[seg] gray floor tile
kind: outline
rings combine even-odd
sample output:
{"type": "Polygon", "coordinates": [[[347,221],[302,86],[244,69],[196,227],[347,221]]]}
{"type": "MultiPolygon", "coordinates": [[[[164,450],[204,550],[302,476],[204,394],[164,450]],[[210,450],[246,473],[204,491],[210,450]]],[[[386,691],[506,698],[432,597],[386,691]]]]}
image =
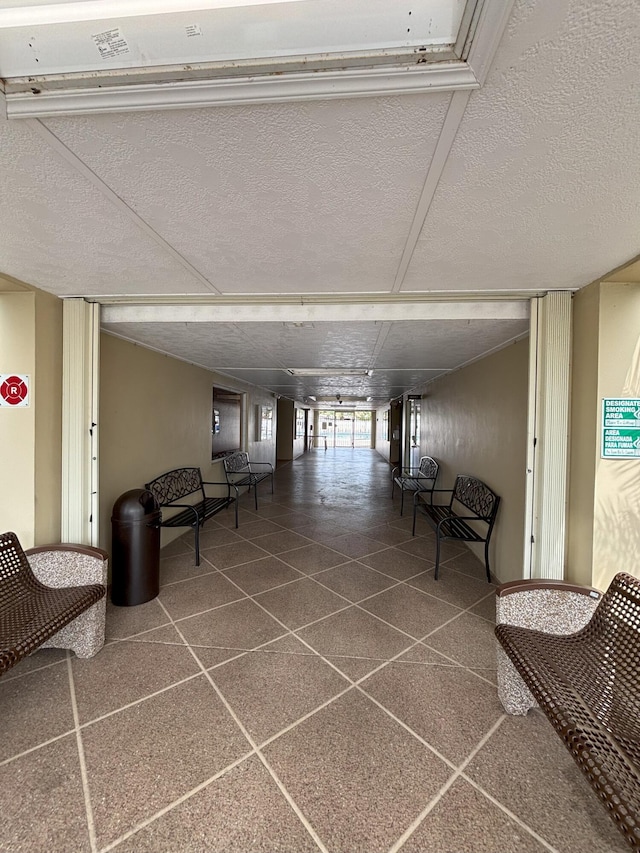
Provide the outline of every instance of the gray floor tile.
{"type": "Polygon", "coordinates": [[[192,655],[185,646],[122,641],[107,645],[95,658],[87,660],[73,660],[72,665],[78,713],[81,724],[138,700],[200,671],[192,655]]]}
{"type": "Polygon", "coordinates": [[[75,733],[28,754],[0,768],[0,777],[3,791],[2,818],[0,822],[0,849],[9,853],[21,851],[25,853],[87,853],[91,851],[76,737],[75,733]]]}
{"type": "Polygon", "coordinates": [[[463,613],[455,621],[448,624],[429,636],[425,642],[428,646],[444,653],[453,658],[463,665],[472,668],[497,670],[497,642],[494,632],[494,626],[486,620],[469,613],[463,613]]]}
{"type": "Polygon", "coordinates": [[[160,851],[226,853],[313,853],[318,847],[288,804],[269,773],[256,756],[247,760],[118,846],[117,853],[156,853],[160,851]]]}
{"type": "Polygon", "coordinates": [[[296,548],[304,547],[309,544],[308,540],[303,536],[301,536],[291,530],[287,530],[283,530],[260,537],[254,540],[255,544],[266,551],[270,553],[278,555],[296,548]]]}
{"type": "Polygon", "coordinates": [[[223,570],[235,566],[260,559],[266,556],[265,551],[251,542],[244,541],[208,549],[205,556],[218,569],[223,570]]]}
{"type": "Polygon", "coordinates": [[[460,614],[460,610],[440,600],[402,584],[394,587],[362,603],[363,608],[417,639],[420,639],[452,618],[460,614]]]}
{"type": "Polygon", "coordinates": [[[349,562],[349,558],[344,555],[318,543],[314,543],[279,554],[279,558],[300,571],[308,575],[349,562]]]}
{"type": "Polygon", "coordinates": [[[262,536],[283,531],[285,529],[275,522],[265,519],[258,519],[247,524],[244,524],[240,532],[241,537],[248,540],[252,540],[262,536]]]}
{"type": "Polygon", "coordinates": [[[156,598],[146,603],[134,606],[115,606],[108,600],[106,614],[106,638],[122,639],[160,626],[169,624],[170,620],[156,598]]]}
{"type": "Polygon", "coordinates": [[[358,561],[353,561],[315,575],[313,579],[326,586],[353,602],[358,602],[387,588],[397,583],[394,579],[368,568],[358,561]]]}
{"type": "Polygon", "coordinates": [[[159,596],[159,600],[173,619],[178,619],[221,606],[244,597],[244,593],[236,587],[223,575],[217,571],[210,575],[194,578],[162,587],[159,596]]]}
{"type": "Polygon", "coordinates": [[[365,556],[384,549],[384,543],[356,532],[351,532],[335,538],[331,545],[335,550],[348,556],[355,559],[365,556]]]}
{"type": "Polygon", "coordinates": [[[410,638],[358,608],[351,607],[347,610],[329,617],[316,624],[298,632],[300,637],[307,642],[320,654],[328,658],[350,677],[358,678],[378,667],[380,663],[396,655],[414,643],[410,638]],[[350,670],[350,662],[353,658],[355,670],[350,670]]]}
{"type": "Polygon", "coordinates": [[[192,789],[249,751],[248,743],[203,675],[82,729],[87,769],[91,782],[92,800],[98,845],[103,846],[192,789]]]}
{"type": "Polygon", "coordinates": [[[467,768],[466,773],[482,787],[562,853],[621,853],[630,849],[584,778],[560,739],[541,712],[531,710],[526,717],[508,717],[467,768]]]}
{"type": "Polygon", "coordinates": [[[224,575],[230,579],[249,595],[259,593],[298,579],[302,577],[301,573],[282,562],[283,561],[275,556],[271,556],[230,569],[225,570],[224,575]]]}
{"type": "Polygon", "coordinates": [[[462,668],[439,666],[409,666],[403,663],[391,663],[361,683],[361,687],[452,762],[458,764],[464,760],[503,713],[495,688],[462,668]]]}
{"type": "Polygon", "coordinates": [[[471,785],[459,778],[452,786],[402,847],[402,853],[424,853],[429,850],[441,853],[461,853],[465,851],[472,853],[542,853],[549,850],[471,785]]]}
{"type": "Polygon", "coordinates": [[[243,599],[204,614],[184,619],[177,623],[178,628],[192,646],[196,647],[205,646],[223,648],[250,649],[276,638],[284,633],[284,629],[251,600],[243,599]]]}
{"type": "Polygon", "coordinates": [[[348,682],[317,656],[258,652],[249,654],[216,668],[212,676],[224,696],[256,742],[260,743],[280,731],[342,691],[349,686],[348,682]]]}
{"type": "Polygon", "coordinates": [[[488,583],[485,577],[477,578],[454,571],[444,571],[444,566],[438,577],[435,581],[433,569],[408,581],[409,585],[428,593],[463,609],[469,608],[480,601],[496,588],[488,583]]]}
{"type": "Polygon", "coordinates": [[[160,582],[162,585],[206,574],[216,569],[208,560],[206,554],[201,551],[200,558],[200,566],[196,566],[195,561],[195,551],[188,553],[172,557],[168,557],[160,560],[160,582]]]}
{"type": "MultiPolygon", "coordinates": [[[[67,667],[66,663],[60,666],[55,666],[28,673],[22,677],[0,682],[0,761],[18,754],[39,744],[73,729],[74,725],[67,667]]],[[[14,668],[18,671],[19,664],[14,668]]]]}
{"type": "Polygon", "coordinates": [[[411,538],[410,530],[403,529],[391,526],[386,523],[365,528],[362,532],[366,535],[389,546],[395,546],[401,543],[409,541],[411,538]]]}
{"type": "Polygon", "coordinates": [[[310,578],[304,577],[302,579],[270,591],[255,596],[255,600],[271,614],[290,629],[295,629],[326,616],[348,606],[349,602],[323,587],[310,578]]]}
{"type": "Polygon", "coordinates": [[[418,815],[450,775],[448,768],[395,722],[356,692],[352,691],[267,746],[264,754],[330,851],[386,851],[418,815]]]}
{"type": "Polygon", "coordinates": [[[360,562],[398,580],[404,580],[422,573],[432,568],[433,563],[411,554],[406,553],[398,548],[393,547],[382,550],[377,553],[360,558],[360,562]]]}

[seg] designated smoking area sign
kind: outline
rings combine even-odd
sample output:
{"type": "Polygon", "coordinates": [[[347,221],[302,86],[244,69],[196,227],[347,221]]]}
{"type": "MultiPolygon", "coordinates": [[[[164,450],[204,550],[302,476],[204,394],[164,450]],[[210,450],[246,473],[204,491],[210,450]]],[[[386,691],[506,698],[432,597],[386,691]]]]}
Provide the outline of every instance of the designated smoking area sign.
{"type": "Polygon", "coordinates": [[[603,398],[602,444],[602,458],[640,458],[640,399],[628,398],[603,398]]]}

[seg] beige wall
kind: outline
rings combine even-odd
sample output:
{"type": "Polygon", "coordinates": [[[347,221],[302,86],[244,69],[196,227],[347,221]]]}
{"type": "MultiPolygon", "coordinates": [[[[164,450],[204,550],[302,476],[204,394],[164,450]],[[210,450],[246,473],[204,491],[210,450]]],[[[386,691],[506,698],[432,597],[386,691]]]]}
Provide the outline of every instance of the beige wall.
{"type": "Polygon", "coordinates": [[[502,499],[491,543],[492,572],[503,582],[521,578],[523,573],[526,447],[528,388],[528,356],[529,342],[527,338],[434,382],[424,387],[421,414],[421,455],[433,455],[440,463],[439,488],[451,488],[457,473],[471,474],[486,482],[502,499]]]}
{"type": "MultiPolygon", "coordinates": [[[[593,585],[600,589],[605,589],[616,572],[623,570],[640,578],[640,459],[601,459],[600,454],[601,433],[598,427],[596,450],[597,455],[593,549],[593,585]]],[[[640,284],[609,283],[605,282],[600,285],[600,313],[598,391],[598,413],[603,397],[621,397],[640,398],[640,284]]]]}
{"type": "Polygon", "coordinates": [[[35,386],[35,542],[40,544],[59,541],[61,526],[62,414],[62,300],[38,290],[35,295],[35,341],[36,345],[35,386]]]}
{"type": "Polygon", "coordinates": [[[570,431],[569,450],[569,487],[567,533],[567,552],[566,579],[572,582],[591,586],[592,579],[595,479],[596,474],[599,408],[598,401],[598,356],[600,309],[600,284],[594,284],[577,293],[572,300],[573,322],[570,431]]]}
{"type": "Polygon", "coordinates": [[[2,456],[2,487],[0,491],[0,532],[15,531],[25,549],[36,544],[35,531],[35,434],[37,395],[34,385],[36,370],[35,331],[35,292],[0,292],[0,373],[29,374],[31,386],[30,406],[15,408],[0,407],[0,445],[2,456]]]}
{"type": "MultiPolygon", "coordinates": [[[[211,463],[212,387],[229,387],[229,379],[220,375],[102,333],[101,337],[100,372],[100,538],[102,547],[111,548],[111,511],[117,496],[130,489],[143,487],[145,482],[170,469],[183,466],[200,466],[205,480],[224,481],[221,462],[211,463]]],[[[266,392],[239,383],[232,389],[246,392],[244,440],[253,460],[275,463],[275,441],[255,442],[255,413],[257,404],[272,404],[274,399],[266,392]]],[[[185,531],[164,529],[163,545],[185,531]]]]}

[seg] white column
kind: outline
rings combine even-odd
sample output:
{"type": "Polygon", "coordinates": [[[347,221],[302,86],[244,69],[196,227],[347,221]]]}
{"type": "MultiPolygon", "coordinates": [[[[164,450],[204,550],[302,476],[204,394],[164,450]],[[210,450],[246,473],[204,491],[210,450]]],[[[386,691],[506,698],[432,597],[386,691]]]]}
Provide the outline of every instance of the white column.
{"type": "Polygon", "coordinates": [[[62,410],[62,541],[92,545],[98,545],[98,438],[97,433],[98,415],[99,355],[99,305],[76,298],[63,301],[63,387],[62,410]]]}
{"type": "Polygon", "coordinates": [[[533,485],[530,576],[537,578],[564,579],[568,472],[568,436],[570,401],[571,293],[567,291],[550,292],[538,300],[535,340],[532,344],[532,355],[535,359],[535,369],[530,373],[535,379],[535,432],[533,454],[533,485]]]}

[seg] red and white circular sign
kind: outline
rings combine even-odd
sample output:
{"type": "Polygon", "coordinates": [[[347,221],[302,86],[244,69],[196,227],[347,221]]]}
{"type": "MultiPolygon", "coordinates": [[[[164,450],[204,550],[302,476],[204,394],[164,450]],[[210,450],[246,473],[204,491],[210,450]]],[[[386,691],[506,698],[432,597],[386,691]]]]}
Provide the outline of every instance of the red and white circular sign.
{"type": "Polygon", "coordinates": [[[14,407],[27,406],[29,402],[29,376],[21,374],[0,374],[0,406],[9,406],[14,407]]]}

